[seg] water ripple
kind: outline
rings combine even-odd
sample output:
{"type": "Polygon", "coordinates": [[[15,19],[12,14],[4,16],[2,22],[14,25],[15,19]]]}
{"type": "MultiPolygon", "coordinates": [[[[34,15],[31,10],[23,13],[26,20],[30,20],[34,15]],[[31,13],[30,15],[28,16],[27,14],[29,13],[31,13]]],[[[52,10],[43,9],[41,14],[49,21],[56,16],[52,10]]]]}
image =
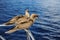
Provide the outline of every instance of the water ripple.
{"type": "MultiPolygon", "coordinates": [[[[24,13],[26,9],[29,9],[29,13],[31,14],[34,13],[39,15],[39,17],[31,27],[29,28],[32,32],[32,33],[34,36],[36,40],[59,40],[60,38],[60,0],[37,0],[39,1],[35,0],[18,0],[20,1],[14,0],[0,0],[0,24],[4,23],[11,19],[13,17],[17,15],[25,14],[24,13]]],[[[9,26],[7,27],[0,27],[0,35],[1,35],[8,40],[26,40],[26,34],[24,30],[20,30],[15,32],[11,34],[5,34],[4,32],[9,30],[9,29],[13,28],[13,26],[9,26]]]]}

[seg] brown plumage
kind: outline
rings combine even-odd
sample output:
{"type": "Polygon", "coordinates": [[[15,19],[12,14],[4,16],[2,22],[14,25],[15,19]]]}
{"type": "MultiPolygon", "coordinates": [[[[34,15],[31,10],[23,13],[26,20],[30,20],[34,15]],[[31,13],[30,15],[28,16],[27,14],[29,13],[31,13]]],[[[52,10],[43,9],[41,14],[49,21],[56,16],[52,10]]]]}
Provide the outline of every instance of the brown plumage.
{"type": "Polygon", "coordinates": [[[16,25],[17,23],[16,27],[4,33],[10,33],[14,32],[18,30],[24,29],[28,29],[34,22],[37,16],[38,15],[33,15],[32,13],[32,18],[30,17],[29,19],[25,19],[19,22],[15,21],[17,22],[16,25]]]}
{"type": "Polygon", "coordinates": [[[25,29],[27,29],[34,23],[35,19],[39,16],[35,14],[32,14],[29,18],[29,14],[25,16],[23,16],[23,17],[18,19],[18,20],[15,21],[16,27],[4,33],[10,33],[14,32],[18,30],[25,29]],[[26,18],[26,16],[27,16],[27,17],[26,18]]]}
{"type": "Polygon", "coordinates": [[[25,15],[16,16],[12,18],[12,19],[5,23],[3,24],[8,25],[9,25],[19,22],[25,19],[26,18],[28,18],[30,16],[28,10],[26,10],[25,13],[25,15]],[[16,21],[17,21],[18,22],[16,22],[16,21]]]}

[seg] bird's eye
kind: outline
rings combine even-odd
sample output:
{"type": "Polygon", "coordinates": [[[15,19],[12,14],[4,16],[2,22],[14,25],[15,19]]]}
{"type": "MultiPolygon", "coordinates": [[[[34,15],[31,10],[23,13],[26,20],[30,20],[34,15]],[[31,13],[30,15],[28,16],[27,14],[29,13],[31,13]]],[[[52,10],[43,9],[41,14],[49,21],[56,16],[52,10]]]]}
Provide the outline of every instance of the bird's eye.
{"type": "Polygon", "coordinates": [[[38,15],[33,16],[36,17],[38,17],[38,15]]]}

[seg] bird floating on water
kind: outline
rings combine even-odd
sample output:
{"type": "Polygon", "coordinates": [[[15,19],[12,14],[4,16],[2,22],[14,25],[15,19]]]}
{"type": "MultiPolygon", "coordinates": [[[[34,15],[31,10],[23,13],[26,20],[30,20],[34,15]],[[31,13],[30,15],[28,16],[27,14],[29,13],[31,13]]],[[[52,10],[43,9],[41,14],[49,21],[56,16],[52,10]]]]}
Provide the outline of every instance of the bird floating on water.
{"type": "Polygon", "coordinates": [[[14,17],[9,21],[3,24],[8,25],[16,24],[14,25],[17,26],[12,29],[4,33],[12,33],[18,30],[22,30],[23,29],[31,36],[33,40],[35,40],[32,35],[30,31],[28,29],[34,22],[38,16],[37,14],[31,14],[31,17],[28,11],[28,10],[25,11],[25,15],[16,16],[14,17]]]}
{"type": "Polygon", "coordinates": [[[39,16],[36,14],[32,14],[30,17],[30,13],[29,15],[28,10],[26,10],[25,13],[25,15],[18,16],[14,17],[9,21],[6,23],[4,24],[6,25],[10,25],[15,23],[16,25],[16,27],[4,33],[10,33],[14,32],[18,30],[25,29],[27,29],[34,23],[35,19],[39,16]]]}
{"type": "Polygon", "coordinates": [[[36,18],[37,17],[39,17],[35,14],[33,14],[29,17],[31,18],[20,18],[24,20],[21,20],[19,19],[15,22],[16,26],[16,27],[4,33],[10,33],[14,32],[18,30],[24,29],[28,29],[34,22],[36,18]]]}

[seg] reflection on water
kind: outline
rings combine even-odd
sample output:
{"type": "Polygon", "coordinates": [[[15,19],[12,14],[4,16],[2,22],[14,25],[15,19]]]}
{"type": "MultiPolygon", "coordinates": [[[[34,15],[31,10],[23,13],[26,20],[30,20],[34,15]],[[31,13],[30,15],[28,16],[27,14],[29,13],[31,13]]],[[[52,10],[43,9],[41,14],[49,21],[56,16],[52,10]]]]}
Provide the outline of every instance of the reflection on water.
{"type": "MultiPolygon", "coordinates": [[[[34,36],[36,40],[59,40],[60,38],[60,0],[37,0],[39,1],[35,0],[17,0],[19,1],[15,0],[0,0],[0,24],[1,24],[8,21],[8,20],[17,15],[20,15],[25,13],[23,12],[27,9],[29,9],[30,14],[35,13],[39,15],[39,20],[41,21],[36,20],[36,22],[32,25],[30,29],[32,32],[32,33],[34,36]]],[[[1,35],[8,40],[25,40],[26,39],[26,35],[25,31],[21,30],[15,32],[11,34],[5,34],[4,32],[14,27],[12,26],[8,27],[0,27],[0,35],[1,35]]]]}

